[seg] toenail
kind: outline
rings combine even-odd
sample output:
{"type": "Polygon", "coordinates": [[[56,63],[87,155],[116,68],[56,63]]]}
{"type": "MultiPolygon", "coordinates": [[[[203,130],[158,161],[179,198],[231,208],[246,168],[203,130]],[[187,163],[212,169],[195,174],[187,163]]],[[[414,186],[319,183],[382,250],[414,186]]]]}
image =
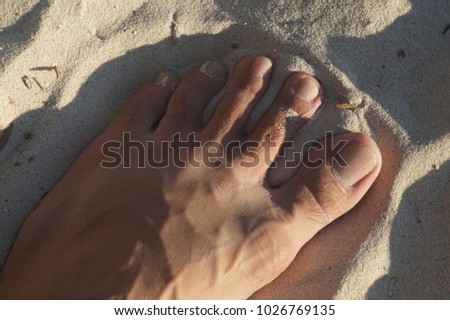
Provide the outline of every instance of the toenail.
{"type": "Polygon", "coordinates": [[[210,60],[206,62],[200,67],[200,71],[207,76],[212,79],[219,80],[223,80],[224,78],[225,72],[225,68],[219,62],[210,60]]]}
{"type": "Polygon", "coordinates": [[[316,79],[312,77],[308,76],[306,76],[295,81],[292,85],[292,89],[294,94],[295,94],[303,100],[310,102],[317,98],[318,94],[319,96],[319,91],[320,85],[316,79]]]}
{"type": "Polygon", "coordinates": [[[255,75],[262,78],[271,68],[272,66],[272,62],[269,58],[265,57],[256,57],[253,61],[251,65],[250,71],[255,75]]]}
{"type": "Polygon", "coordinates": [[[368,174],[375,168],[377,161],[373,152],[368,148],[357,142],[353,141],[348,143],[342,150],[338,152],[338,156],[342,159],[337,160],[337,156],[334,157],[333,166],[334,171],[339,180],[348,186],[352,186],[368,174]]]}
{"type": "Polygon", "coordinates": [[[167,85],[169,78],[169,74],[166,72],[164,71],[159,73],[155,81],[156,81],[156,84],[162,87],[165,87],[167,85]]]}

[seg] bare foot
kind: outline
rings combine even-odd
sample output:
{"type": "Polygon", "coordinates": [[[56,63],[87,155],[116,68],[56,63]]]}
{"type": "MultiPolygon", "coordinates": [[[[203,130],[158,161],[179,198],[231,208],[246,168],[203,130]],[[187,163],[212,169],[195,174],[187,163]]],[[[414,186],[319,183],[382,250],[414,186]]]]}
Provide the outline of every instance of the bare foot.
{"type": "Polygon", "coordinates": [[[210,61],[192,71],[179,83],[175,74],[163,72],[151,83],[141,88],[106,130],[87,147],[24,223],[12,248],[1,275],[0,284],[0,298],[200,298],[245,298],[277,277],[291,262],[301,247],[323,227],[349,210],[361,199],[378,175],[381,165],[381,156],[375,143],[364,134],[345,134],[320,142],[324,147],[313,148],[292,179],[280,187],[273,188],[265,181],[265,176],[281,145],[311,117],[321,104],[324,92],[315,78],[303,73],[292,73],[269,111],[250,135],[243,136],[243,127],[252,109],[268,87],[272,70],[272,61],[262,56],[246,56],[238,63],[223,98],[210,121],[202,128],[201,119],[205,105],[226,85],[227,69],[219,63],[210,61]],[[165,141],[173,141],[166,155],[165,141]],[[142,145],[151,140],[144,148],[148,155],[142,156],[142,145]],[[177,141],[189,138],[189,143],[177,141]]]}

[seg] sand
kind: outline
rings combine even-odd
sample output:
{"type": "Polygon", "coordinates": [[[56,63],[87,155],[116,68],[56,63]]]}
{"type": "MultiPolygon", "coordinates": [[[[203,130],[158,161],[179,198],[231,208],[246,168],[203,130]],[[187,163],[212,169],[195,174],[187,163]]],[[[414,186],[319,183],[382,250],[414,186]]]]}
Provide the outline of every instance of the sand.
{"type": "MultiPolygon", "coordinates": [[[[326,90],[326,102],[321,111],[294,137],[297,143],[320,138],[327,132],[361,131],[371,135],[379,145],[384,159],[384,165],[378,180],[357,207],[321,232],[300,251],[293,264],[274,282],[255,294],[255,298],[415,299],[450,298],[450,31],[443,33],[450,21],[450,1],[390,0],[291,1],[227,0],[204,1],[84,0],[1,0],[0,8],[0,130],[13,123],[11,134],[0,152],[0,266],[21,223],[41,198],[58,179],[83,147],[105,127],[120,107],[139,85],[154,78],[158,70],[171,69],[181,74],[208,59],[220,59],[232,68],[238,58],[249,53],[263,53],[272,57],[276,65],[273,85],[253,114],[249,129],[267,108],[287,74],[292,70],[300,70],[316,74],[326,90]],[[361,105],[354,109],[340,109],[335,106],[341,102],[361,105]]],[[[279,184],[292,173],[272,172],[269,178],[279,184]]],[[[205,117],[212,112],[212,104],[205,117]]]]}

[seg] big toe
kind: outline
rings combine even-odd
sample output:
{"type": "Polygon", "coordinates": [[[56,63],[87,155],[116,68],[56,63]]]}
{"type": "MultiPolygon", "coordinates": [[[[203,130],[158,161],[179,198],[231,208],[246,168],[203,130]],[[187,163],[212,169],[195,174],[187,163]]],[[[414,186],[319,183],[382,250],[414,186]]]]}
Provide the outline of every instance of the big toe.
{"type": "Polygon", "coordinates": [[[348,133],[343,135],[327,137],[314,146],[310,148],[309,152],[297,173],[290,181],[277,190],[277,196],[280,200],[279,204],[293,216],[295,222],[294,227],[297,231],[300,224],[302,232],[294,232],[302,243],[306,242],[327,224],[349,211],[358,203],[369,189],[380,172],[382,160],[380,152],[375,142],[367,135],[355,133],[348,133]]]}

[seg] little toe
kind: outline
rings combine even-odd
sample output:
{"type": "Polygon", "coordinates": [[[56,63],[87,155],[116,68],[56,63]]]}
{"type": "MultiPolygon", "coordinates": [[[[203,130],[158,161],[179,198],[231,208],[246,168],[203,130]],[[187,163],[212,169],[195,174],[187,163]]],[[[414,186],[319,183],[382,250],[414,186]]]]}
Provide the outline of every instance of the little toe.
{"type": "MultiPolygon", "coordinates": [[[[256,147],[253,151],[257,154],[259,159],[263,159],[256,168],[259,173],[252,172],[252,175],[263,177],[266,171],[276,157],[283,142],[288,139],[297,131],[311,118],[321,105],[323,100],[323,90],[319,83],[314,77],[302,72],[294,72],[286,81],[275,101],[261,120],[253,132],[249,136],[243,147],[249,146],[256,147]]],[[[243,150],[243,156],[247,153],[243,150]]]]}
{"type": "Polygon", "coordinates": [[[177,132],[191,132],[200,128],[202,115],[205,107],[211,100],[225,85],[228,74],[226,67],[222,63],[215,61],[208,61],[191,71],[179,84],[170,99],[166,112],[159,125],[157,131],[162,133],[171,134],[177,132]]]}
{"type": "Polygon", "coordinates": [[[291,214],[295,222],[293,228],[298,231],[293,231],[302,243],[306,242],[316,233],[326,225],[350,210],[358,203],[369,189],[380,172],[382,161],[380,152],[374,141],[366,135],[357,133],[348,133],[343,135],[327,137],[310,149],[308,154],[295,176],[283,186],[275,191],[278,204],[291,214]]]}
{"type": "Polygon", "coordinates": [[[243,131],[245,123],[249,116],[252,110],[266,90],[270,82],[272,66],[272,62],[268,57],[252,55],[242,58],[237,65],[225,93],[223,98],[217,107],[211,119],[204,129],[203,133],[205,137],[226,143],[236,137],[239,137],[243,131]]]}
{"type": "Polygon", "coordinates": [[[172,72],[164,71],[159,73],[157,77],[151,82],[141,87],[126,104],[116,121],[119,121],[123,126],[125,130],[148,132],[152,127],[156,125],[164,113],[171,94],[172,94],[173,90],[178,82],[178,76],[172,72]]]}

